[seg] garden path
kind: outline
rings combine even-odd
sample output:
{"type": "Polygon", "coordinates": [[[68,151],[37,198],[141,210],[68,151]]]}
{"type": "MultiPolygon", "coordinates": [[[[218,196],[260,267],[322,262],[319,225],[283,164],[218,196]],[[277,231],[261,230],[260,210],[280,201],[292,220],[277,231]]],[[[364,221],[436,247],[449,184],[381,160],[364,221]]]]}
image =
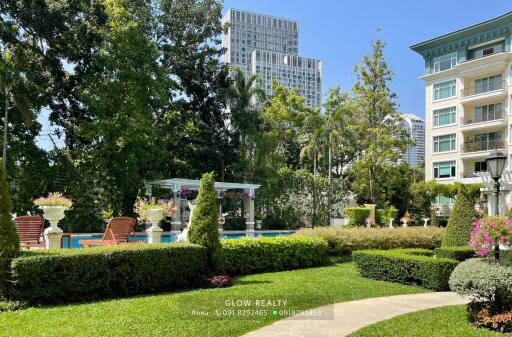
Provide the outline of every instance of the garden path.
{"type": "Polygon", "coordinates": [[[465,304],[467,300],[452,292],[435,292],[433,293],[392,296],[337,303],[316,308],[313,314],[317,315],[321,314],[324,318],[320,319],[316,318],[290,317],[253,331],[243,336],[246,337],[335,337],[346,336],[368,325],[400,315],[422,310],[443,306],[465,304]]]}

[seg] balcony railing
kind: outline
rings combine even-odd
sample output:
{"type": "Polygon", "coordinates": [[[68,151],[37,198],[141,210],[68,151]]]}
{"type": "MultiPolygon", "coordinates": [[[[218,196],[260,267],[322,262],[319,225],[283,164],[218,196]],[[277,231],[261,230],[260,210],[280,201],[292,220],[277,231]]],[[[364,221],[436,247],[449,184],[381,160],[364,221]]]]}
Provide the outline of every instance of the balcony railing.
{"type": "Polygon", "coordinates": [[[471,142],[465,142],[461,147],[461,151],[464,153],[476,152],[481,151],[487,151],[495,149],[505,149],[506,147],[506,141],[504,140],[491,140],[493,141],[471,142]]]}
{"type": "Polygon", "coordinates": [[[464,97],[485,93],[500,90],[506,87],[506,81],[502,80],[498,81],[490,81],[484,84],[466,88],[462,89],[461,92],[462,97],[464,97]]]}
{"type": "Polygon", "coordinates": [[[473,115],[468,118],[470,119],[461,118],[461,124],[466,125],[470,125],[470,124],[487,122],[492,121],[501,120],[503,117],[503,110],[497,110],[497,111],[482,113],[478,115],[473,115]]]}

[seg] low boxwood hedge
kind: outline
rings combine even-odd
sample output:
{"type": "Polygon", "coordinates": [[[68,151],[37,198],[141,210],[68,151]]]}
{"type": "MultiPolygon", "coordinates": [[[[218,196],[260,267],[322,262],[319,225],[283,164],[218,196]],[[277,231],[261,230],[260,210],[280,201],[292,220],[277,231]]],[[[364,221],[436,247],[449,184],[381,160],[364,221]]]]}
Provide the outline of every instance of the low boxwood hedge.
{"type": "Polygon", "coordinates": [[[416,248],[433,249],[441,246],[442,237],[444,229],[430,227],[426,228],[421,227],[411,228],[344,228],[318,227],[313,229],[302,229],[297,232],[296,235],[315,237],[320,237],[324,239],[328,242],[329,250],[329,254],[344,260],[349,260],[353,251],[369,249],[378,249],[383,250],[405,248],[416,248]]]}
{"type": "Polygon", "coordinates": [[[242,274],[248,274],[262,272],[268,272],[311,267],[321,265],[326,263],[328,259],[326,241],[320,238],[296,236],[288,237],[262,238],[257,239],[245,238],[247,239],[222,240],[222,249],[219,253],[218,258],[218,265],[219,271],[233,275],[242,274]]]}
{"type": "Polygon", "coordinates": [[[446,258],[459,261],[463,261],[471,258],[475,256],[473,248],[466,246],[457,246],[453,247],[442,247],[434,249],[434,256],[442,258],[446,258]]]}
{"type": "Polygon", "coordinates": [[[433,256],[433,251],[424,249],[399,249],[386,251],[376,250],[371,250],[357,251],[353,253],[353,257],[362,276],[375,279],[406,284],[415,284],[430,289],[441,291],[449,289],[448,282],[451,273],[457,265],[459,261],[443,258],[438,258],[433,256]]]}
{"type": "Polygon", "coordinates": [[[200,275],[207,271],[205,248],[191,244],[161,244],[155,245],[141,244],[109,247],[100,247],[88,249],[56,250],[26,253],[12,261],[11,299],[25,301],[31,303],[41,303],[52,304],[138,294],[170,291],[180,287],[187,287],[200,275]]]}

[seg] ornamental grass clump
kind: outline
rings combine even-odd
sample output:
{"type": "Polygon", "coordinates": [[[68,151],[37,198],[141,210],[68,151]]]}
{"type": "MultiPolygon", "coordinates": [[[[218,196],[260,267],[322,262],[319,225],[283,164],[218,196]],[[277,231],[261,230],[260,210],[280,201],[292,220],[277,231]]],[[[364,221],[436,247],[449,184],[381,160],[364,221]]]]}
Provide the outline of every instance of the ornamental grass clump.
{"type": "Polygon", "coordinates": [[[40,197],[34,200],[34,204],[40,207],[49,206],[59,206],[68,208],[72,208],[73,202],[69,199],[63,196],[62,193],[56,192],[53,193],[49,193],[47,197],[40,197]]]}
{"type": "Polygon", "coordinates": [[[477,256],[484,257],[493,251],[498,254],[494,256],[499,259],[499,245],[506,246],[510,246],[512,235],[512,220],[507,220],[507,218],[499,216],[493,216],[491,217],[487,217],[482,220],[478,220],[474,222],[473,230],[471,231],[469,245],[474,249],[477,256]]]}

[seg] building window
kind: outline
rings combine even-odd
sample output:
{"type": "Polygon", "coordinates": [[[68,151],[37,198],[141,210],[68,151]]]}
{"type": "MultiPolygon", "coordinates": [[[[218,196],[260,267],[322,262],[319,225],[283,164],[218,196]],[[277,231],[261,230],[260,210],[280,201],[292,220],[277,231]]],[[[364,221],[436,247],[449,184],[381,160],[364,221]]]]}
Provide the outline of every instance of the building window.
{"type": "Polygon", "coordinates": [[[451,80],[449,81],[443,82],[435,84],[434,85],[434,100],[438,100],[442,99],[456,96],[456,80],[451,80]]]}
{"type": "Polygon", "coordinates": [[[455,124],[456,120],[456,108],[454,107],[448,107],[450,108],[446,108],[433,111],[433,122],[434,126],[441,126],[446,125],[455,124]]]}
{"type": "Polygon", "coordinates": [[[474,172],[487,172],[487,162],[485,161],[481,161],[483,162],[475,162],[474,165],[474,172]]]}
{"type": "Polygon", "coordinates": [[[483,57],[487,56],[504,51],[505,49],[504,41],[501,41],[483,46],[478,48],[470,49],[469,52],[469,59],[474,59],[483,57]]]}
{"type": "Polygon", "coordinates": [[[475,107],[475,111],[474,122],[483,122],[501,119],[502,117],[502,104],[500,103],[495,103],[497,104],[492,104],[488,105],[480,106],[475,107]]]}
{"type": "Polygon", "coordinates": [[[437,57],[434,58],[433,63],[433,72],[435,73],[453,68],[457,63],[457,52],[454,52],[447,54],[437,57]]]}
{"type": "Polygon", "coordinates": [[[456,147],[456,134],[451,134],[447,135],[437,136],[433,137],[434,154],[435,153],[446,152],[450,151],[454,151],[456,147]]]}
{"type": "Polygon", "coordinates": [[[436,195],[434,203],[435,205],[446,206],[453,205],[455,200],[454,198],[445,196],[443,195],[436,195]]]}
{"type": "Polygon", "coordinates": [[[456,176],[456,162],[454,161],[446,161],[444,162],[434,162],[433,164],[434,174],[434,178],[452,178],[456,176]]]}
{"type": "Polygon", "coordinates": [[[475,80],[474,93],[475,94],[483,93],[497,90],[502,89],[502,74],[492,76],[483,78],[475,80]]]}

